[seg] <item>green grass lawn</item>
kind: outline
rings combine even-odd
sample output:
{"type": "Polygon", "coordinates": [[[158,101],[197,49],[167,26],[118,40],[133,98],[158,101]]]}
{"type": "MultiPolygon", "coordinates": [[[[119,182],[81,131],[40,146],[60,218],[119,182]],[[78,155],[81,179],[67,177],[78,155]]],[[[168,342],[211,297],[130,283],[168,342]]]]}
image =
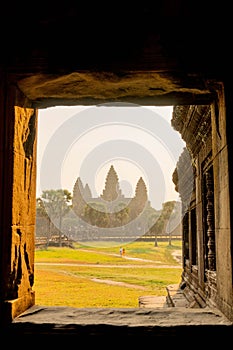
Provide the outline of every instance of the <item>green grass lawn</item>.
{"type": "Polygon", "coordinates": [[[134,242],[124,245],[126,252],[125,257],[122,258],[119,253],[119,247],[112,247],[108,246],[100,248],[77,244],[74,249],[66,248],[58,248],[50,247],[46,250],[36,250],[35,255],[35,281],[34,288],[36,295],[36,304],[43,305],[58,305],[78,307],[138,307],[138,297],[145,295],[166,295],[166,286],[170,284],[175,284],[180,282],[182,269],[180,263],[175,260],[173,256],[173,252],[177,251],[181,252],[181,241],[174,241],[170,247],[167,242],[160,242],[157,248],[153,242],[134,242]]]}

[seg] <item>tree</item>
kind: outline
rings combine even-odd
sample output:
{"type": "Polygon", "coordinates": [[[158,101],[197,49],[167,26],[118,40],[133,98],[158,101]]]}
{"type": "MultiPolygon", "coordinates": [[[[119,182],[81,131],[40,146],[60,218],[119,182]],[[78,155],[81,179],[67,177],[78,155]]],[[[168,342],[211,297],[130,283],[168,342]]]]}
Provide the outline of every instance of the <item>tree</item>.
{"type": "Polygon", "coordinates": [[[158,220],[159,216],[159,211],[158,211],[150,206],[149,204],[143,212],[142,216],[145,223],[145,236],[149,236],[154,234],[151,231],[151,229],[157,220],[158,220]]]}
{"type": "Polygon", "coordinates": [[[162,215],[164,219],[164,231],[169,233],[169,245],[171,245],[171,231],[168,226],[175,207],[175,201],[167,201],[169,202],[165,202],[163,205],[162,215]]]}
{"type": "Polygon", "coordinates": [[[61,246],[61,240],[62,236],[61,233],[62,221],[63,217],[67,214],[70,209],[69,203],[70,204],[72,198],[71,193],[67,190],[59,189],[57,190],[45,190],[42,192],[41,201],[43,201],[43,206],[46,211],[48,216],[53,223],[56,219],[58,220],[59,238],[59,246],[61,246]]]}
{"type": "Polygon", "coordinates": [[[48,245],[51,234],[52,224],[49,216],[45,208],[45,206],[43,201],[41,198],[37,198],[36,201],[36,234],[37,238],[39,236],[46,237],[46,245],[48,245]]]}
{"type": "Polygon", "coordinates": [[[167,201],[168,206],[169,206],[166,211],[169,213],[167,213],[167,217],[166,232],[168,233],[169,237],[169,245],[173,244],[172,243],[172,234],[176,232],[179,234],[179,233],[181,230],[181,210],[182,212],[181,202],[177,201],[178,202],[172,201],[168,202],[167,201]]]}
{"type": "Polygon", "coordinates": [[[109,218],[105,204],[97,202],[88,202],[90,203],[86,204],[84,211],[84,220],[89,223],[93,226],[102,227],[108,227],[109,222],[109,218]]]}
{"type": "Polygon", "coordinates": [[[151,228],[149,232],[155,236],[154,246],[157,247],[158,245],[158,235],[161,234],[162,231],[164,226],[164,220],[162,216],[161,215],[151,228]]]}
{"type": "MultiPolygon", "coordinates": [[[[170,201],[163,203],[162,211],[161,214],[158,219],[153,226],[152,226],[150,231],[155,235],[155,246],[157,246],[157,235],[166,234],[167,232],[167,230],[166,230],[169,224],[170,219],[173,213],[174,208],[176,203],[176,201],[170,201]]],[[[171,245],[171,236],[169,232],[169,245],[171,245]]]]}
{"type": "Polygon", "coordinates": [[[116,207],[115,209],[116,211],[114,213],[114,226],[120,226],[123,230],[123,225],[124,225],[128,222],[129,216],[129,207],[125,206],[125,203],[123,202],[119,202],[116,207]]]}

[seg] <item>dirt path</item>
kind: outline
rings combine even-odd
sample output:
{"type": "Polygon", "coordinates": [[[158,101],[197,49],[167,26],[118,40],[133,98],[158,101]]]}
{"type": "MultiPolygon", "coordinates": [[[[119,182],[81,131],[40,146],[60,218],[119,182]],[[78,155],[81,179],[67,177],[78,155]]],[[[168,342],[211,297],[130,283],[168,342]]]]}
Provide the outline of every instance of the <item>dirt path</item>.
{"type": "MultiPolygon", "coordinates": [[[[78,249],[81,251],[88,252],[92,252],[96,254],[100,254],[104,255],[115,256],[119,257],[120,255],[121,254],[111,253],[110,253],[98,251],[87,249],[78,249]]],[[[123,256],[122,257],[122,258],[130,260],[140,261],[156,263],[161,263],[158,261],[151,260],[145,259],[132,257],[125,255],[123,256]]]]}
{"type": "MultiPolygon", "coordinates": [[[[140,258],[131,257],[127,255],[121,257],[128,260],[141,261],[146,262],[150,262],[156,265],[156,268],[158,263],[158,268],[159,267],[162,266],[166,268],[172,265],[159,265],[162,262],[158,261],[152,260],[140,258]]],[[[120,254],[108,253],[99,251],[99,252],[89,249],[79,249],[80,251],[91,252],[99,254],[114,256],[120,256],[120,254]]],[[[181,263],[181,261],[182,255],[181,250],[177,250],[172,253],[173,258],[179,263],[181,263]]],[[[177,266],[172,266],[172,268],[175,268],[177,266]]],[[[177,267],[180,268],[180,266],[177,267]]]]}
{"type": "Polygon", "coordinates": [[[99,283],[102,283],[110,285],[114,285],[126,287],[131,288],[143,290],[147,290],[147,288],[145,287],[133,284],[128,284],[130,283],[115,281],[103,279],[93,278],[92,277],[91,281],[99,283]]]}
{"type": "Polygon", "coordinates": [[[156,264],[152,265],[153,264],[147,265],[134,265],[130,264],[124,265],[112,265],[106,264],[108,265],[102,264],[97,264],[89,263],[91,264],[85,263],[60,263],[39,262],[35,263],[35,266],[40,266],[44,265],[48,266],[74,266],[72,267],[79,266],[95,267],[104,268],[116,268],[114,267],[126,269],[127,268],[169,268],[176,269],[176,268],[180,269],[182,267],[178,265],[160,265],[156,264]]]}

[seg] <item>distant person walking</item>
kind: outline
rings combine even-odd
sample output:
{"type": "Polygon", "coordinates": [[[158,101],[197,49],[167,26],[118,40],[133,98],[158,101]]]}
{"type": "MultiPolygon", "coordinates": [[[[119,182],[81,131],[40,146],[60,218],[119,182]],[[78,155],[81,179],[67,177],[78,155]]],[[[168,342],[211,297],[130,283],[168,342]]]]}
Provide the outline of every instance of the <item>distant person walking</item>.
{"type": "Polygon", "coordinates": [[[121,258],[123,254],[123,248],[121,246],[119,251],[120,253],[121,258]]]}

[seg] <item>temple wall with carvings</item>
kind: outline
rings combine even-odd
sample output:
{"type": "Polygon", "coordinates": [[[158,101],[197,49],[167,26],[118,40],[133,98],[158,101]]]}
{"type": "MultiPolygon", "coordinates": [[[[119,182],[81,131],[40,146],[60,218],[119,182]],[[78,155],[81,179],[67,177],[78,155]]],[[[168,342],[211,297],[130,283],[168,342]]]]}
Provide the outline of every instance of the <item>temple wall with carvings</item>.
{"type": "Polygon", "coordinates": [[[224,101],[222,97],[221,86],[218,91],[219,95],[219,104],[217,109],[216,104],[195,106],[174,107],[172,123],[173,127],[180,132],[182,137],[186,143],[186,147],[179,159],[177,166],[173,174],[173,180],[181,197],[183,206],[183,264],[182,287],[192,307],[216,306],[227,314],[231,314],[232,296],[232,263],[230,253],[230,222],[229,199],[229,178],[227,160],[226,125],[224,121],[224,101]]]}

